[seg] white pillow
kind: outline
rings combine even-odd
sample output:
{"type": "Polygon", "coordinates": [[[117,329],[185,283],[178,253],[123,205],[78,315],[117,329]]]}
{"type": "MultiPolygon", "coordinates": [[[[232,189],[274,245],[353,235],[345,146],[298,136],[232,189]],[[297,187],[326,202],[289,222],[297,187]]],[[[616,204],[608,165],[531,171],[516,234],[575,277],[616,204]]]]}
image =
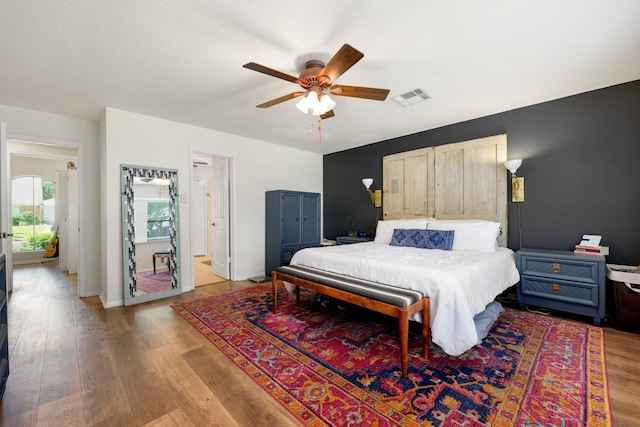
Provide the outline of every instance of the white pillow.
{"type": "Polygon", "coordinates": [[[427,229],[438,230],[455,230],[452,250],[470,250],[491,252],[495,252],[496,248],[496,242],[500,229],[500,223],[496,222],[481,220],[440,220],[432,219],[428,224],[427,229]]]}
{"type": "Polygon", "coordinates": [[[416,218],[412,219],[384,220],[378,221],[374,242],[378,243],[389,244],[392,238],[394,229],[427,229],[427,225],[429,221],[429,218],[416,218]]]}

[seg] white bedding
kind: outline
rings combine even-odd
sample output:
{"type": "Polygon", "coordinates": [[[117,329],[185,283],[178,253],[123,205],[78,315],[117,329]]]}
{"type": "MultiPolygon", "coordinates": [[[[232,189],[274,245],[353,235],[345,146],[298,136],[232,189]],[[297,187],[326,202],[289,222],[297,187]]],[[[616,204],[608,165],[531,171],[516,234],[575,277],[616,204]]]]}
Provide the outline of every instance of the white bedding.
{"type": "MultiPolygon", "coordinates": [[[[464,251],[445,251],[393,246],[372,242],[304,249],[297,252],[291,261],[291,265],[304,265],[351,276],[421,291],[430,297],[430,323],[432,340],[448,354],[454,356],[460,355],[477,344],[478,338],[473,317],[484,309],[499,294],[519,281],[519,274],[516,268],[514,252],[506,248],[497,248],[496,252],[464,251]]],[[[417,313],[413,319],[419,321],[421,316],[417,313]]]]}

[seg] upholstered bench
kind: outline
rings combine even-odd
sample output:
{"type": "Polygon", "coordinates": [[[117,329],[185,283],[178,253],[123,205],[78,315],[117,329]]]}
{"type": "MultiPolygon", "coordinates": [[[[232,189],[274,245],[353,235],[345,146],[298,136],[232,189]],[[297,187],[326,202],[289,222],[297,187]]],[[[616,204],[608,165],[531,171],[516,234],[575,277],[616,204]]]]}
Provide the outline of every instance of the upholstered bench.
{"type": "Polygon", "coordinates": [[[351,277],[335,273],[304,266],[292,265],[279,267],[272,272],[273,312],[277,312],[277,290],[279,282],[288,282],[295,286],[297,304],[300,304],[300,287],[362,307],[397,318],[399,326],[402,375],[406,378],[408,363],[408,341],[409,319],[413,314],[422,311],[423,358],[428,358],[429,329],[429,298],[424,296],[421,292],[351,277]]]}

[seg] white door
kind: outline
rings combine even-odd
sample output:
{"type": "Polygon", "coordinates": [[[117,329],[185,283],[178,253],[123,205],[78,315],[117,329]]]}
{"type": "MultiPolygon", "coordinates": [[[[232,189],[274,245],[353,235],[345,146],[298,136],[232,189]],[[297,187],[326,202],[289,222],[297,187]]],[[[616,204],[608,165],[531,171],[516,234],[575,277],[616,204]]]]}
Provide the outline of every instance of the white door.
{"type": "Polygon", "coordinates": [[[229,159],[221,157],[212,157],[212,207],[211,211],[212,223],[212,257],[211,270],[217,275],[226,279],[230,278],[229,252],[229,184],[229,159]]]}
{"type": "Polygon", "coordinates": [[[6,283],[8,292],[12,291],[12,225],[10,193],[11,174],[7,151],[6,138],[6,127],[5,123],[0,123],[0,232],[2,243],[2,252],[5,256],[6,283]]]}
{"type": "Polygon", "coordinates": [[[58,179],[56,187],[56,199],[57,221],[59,242],[58,249],[58,260],[60,271],[68,271],[68,250],[67,252],[69,236],[68,224],[69,208],[66,202],[68,199],[68,176],[66,171],[62,171],[58,170],[57,175],[58,179]]]}
{"type": "Polygon", "coordinates": [[[67,171],[68,177],[68,240],[67,244],[68,264],[68,272],[71,274],[76,274],[79,270],[79,215],[78,184],[77,169],[70,169],[67,171]]]}
{"type": "Polygon", "coordinates": [[[193,184],[193,197],[192,195],[193,205],[192,224],[194,232],[192,235],[194,256],[202,256],[207,255],[207,214],[206,181],[196,180],[193,184]]]}

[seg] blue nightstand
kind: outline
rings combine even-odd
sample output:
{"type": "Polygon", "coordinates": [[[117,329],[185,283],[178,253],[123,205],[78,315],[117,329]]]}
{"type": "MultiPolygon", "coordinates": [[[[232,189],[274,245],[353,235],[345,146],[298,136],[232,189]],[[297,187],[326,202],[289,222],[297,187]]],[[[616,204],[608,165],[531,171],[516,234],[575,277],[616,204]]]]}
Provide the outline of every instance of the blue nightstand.
{"type": "Polygon", "coordinates": [[[599,327],[605,316],[606,303],[605,299],[606,283],[605,279],[606,269],[605,257],[600,255],[580,255],[570,251],[564,251],[533,249],[520,249],[516,255],[517,267],[522,279],[517,287],[517,300],[521,309],[528,305],[533,305],[593,317],[593,324],[599,327]]]}

